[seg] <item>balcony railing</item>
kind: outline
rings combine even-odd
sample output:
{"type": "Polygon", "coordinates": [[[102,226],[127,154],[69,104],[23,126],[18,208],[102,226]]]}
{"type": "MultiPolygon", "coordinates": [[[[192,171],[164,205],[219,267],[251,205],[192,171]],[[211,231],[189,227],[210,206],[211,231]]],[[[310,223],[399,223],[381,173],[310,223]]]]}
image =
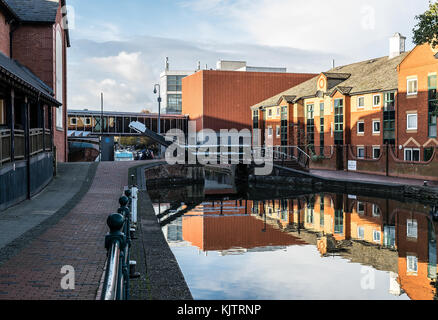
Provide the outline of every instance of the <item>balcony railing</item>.
{"type": "Polygon", "coordinates": [[[14,157],[16,160],[20,160],[25,158],[25,132],[22,130],[15,129],[14,132],[14,141],[15,149],[14,157]]]}
{"type": "Polygon", "coordinates": [[[0,130],[0,167],[3,163],[8,162],[11,160],[11,131],[9,130],[0,130]]]}
{"type": "Polygon", "coordinates": [[[31,129],[30,132],[30,155],[33,156],[44,151],[44,146],[43,142],[44,136],[44,130],[42,129],[31,129]]]}
{"type": "Polygon", "coordinates": [[[50,151],[52,150],[52,146],[51,131],[50,129],[45,129],[44,131],[45,147],[45,151],[50,151]]]}

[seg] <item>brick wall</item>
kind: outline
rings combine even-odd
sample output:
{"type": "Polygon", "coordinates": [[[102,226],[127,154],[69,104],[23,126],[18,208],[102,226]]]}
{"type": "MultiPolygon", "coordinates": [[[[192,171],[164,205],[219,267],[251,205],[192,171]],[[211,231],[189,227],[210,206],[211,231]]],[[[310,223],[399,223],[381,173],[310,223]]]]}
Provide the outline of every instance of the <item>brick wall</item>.
{"type": "MultiPolygon", "coordinates": [[[[424,44],[415,48],[398,67],[399,75],[399,85],[397,121],[399,144],[408,147],[426,146],[426,144],[430,139],[428,129],[428,75],[432,73],[438,73],[438,60],[434,56],[435,53],[428,44],[424,44]],[[407,112],[416,111],[418,115],[418,129],[413,131],[407,131],[407,112]],[[407,96],[407,79],[412,76],[416,76],[418,80],[418,95],[407,96]]],[[[432,147],[438,145],[436,142],[429,146],[432,147]]],[[[424,154],[421,154],[421,159],[424,159],[424,154]]]]}
{"type": "Polygon", "coordinates": [[[0,51],[7,56],[10,56],[10,26],[11,25],[7,24],[5,15],[1,12],[0,13],[0,51]]]}
{"type": "MultiPolygon", "coordinates": [[[[55,25],[47,24],[22,24],[13,34],[13,58],[28,68],[51,88],[56,92],[56,55],[55,50],[56,32],[56,26],[61,24],[62,17],[61,12],[61,7],[59,7],[55,25]]],[[[59,101],[63,103],[63,111],[64,129],[56,128],[56,109],[52,107],[54,134],[54,143],[57,148],[57,161],[64,162],[68,160],[68,154],[67,131],[66,127],[67,121],[67,61],[65,37],[65,33],[62,29],[63,44],[63,101],[59,101]]],[[[1,46],[1,38],[0,40],[0,48],[1,46]]]]}

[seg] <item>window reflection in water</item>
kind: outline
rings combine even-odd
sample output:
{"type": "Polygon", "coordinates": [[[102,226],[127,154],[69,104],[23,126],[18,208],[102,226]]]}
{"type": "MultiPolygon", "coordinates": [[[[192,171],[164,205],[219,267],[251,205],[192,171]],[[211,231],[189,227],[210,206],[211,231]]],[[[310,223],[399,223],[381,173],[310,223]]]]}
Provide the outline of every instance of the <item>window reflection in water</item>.
{"type": "MultiPolygon", "coordinates": [[[[191,282],[201,278],[206,281],[216,281],[210,272],[222,272],[230,267],[231,260],[223,258],[232,256],[236,261],[236,268],[232,272],[242,272],[237,266],[249,259],[266,255],[290,265],[291,271],[302,261],[312,261],[308,268],[338,281],[351,278],[353,283],[361,277],[360,271],[352,276],[348,271],[352,264],[359,266],[368,266],[385,275],[381,298],[386,299],[388,294],[394,297],[431,300],[438,294],[434,284],[437,278],[437,249],[436,242],[438,223],[436,208],[418,203],[404,203],[394,200],[335,194],[331,193],[270,198],[268,192],[257,198],[248,198],[237,193],[223,197],[221,192],[215,194],[214,190],[192,190],[188,187],[182,191],[150,191],[151,197],[157,203],[156,193],[165,194],[160,201],[168,203],[162,208],[173,208],[168,215],[178,214],[182,203],[192,202],[192,209],[163,226],[163,230],[179,262],[190,287],[191,282]],[[190,253],[194,251],[208,253],[208,259],[214,260],[214,265],[200,271],[201,261],[190,253]],[[330,264],[342,269],[334,271],[330,264]],[[191,199],[192,192],[196,193],[195,200],[191,199]],[[342,275],[343,267],[346,273],[342,275]]],[[[233,296],[231,291],[210,291],[204,288],[199,290],[194,284],[195,298],[245,298],[249,297],[233,296]]],[[[316,290],[323,282],[316,282],[304,271],[300,280],[316,290]]],[[[362,290],[352,288],[341,297],[348,298],[362,298],[362,290]]],[[[303,293],[305,299],[320,298],[333,299],[328,292],[316,297],[310,292],[308,297],[303,293]]],[[[239,285],[238,276],[220,280],[220,284],[235,281],[234,287],[239,285]]],[[[215,182],[228,188],[229,181],[222,175],[215,182]]],[[[251,280],[246,279],[245,286],[255,285],[260,279],[255,275],[251,280]]],[[[269,258],[263,258],[256,266],[263,270],[263,264],[270,265],[269,258]]],[[[270,266],[272,275],[284,269],[279,263],[274,267],[270,266]]],[[[282,299],[281,297],[255,296],[264,299],[282,299]]],[[[291,298],[290,291],[284,291],[284,299],[291,298]]],[[[215,176],[207,176],[207,179],[215,180],[215,176]]]]}

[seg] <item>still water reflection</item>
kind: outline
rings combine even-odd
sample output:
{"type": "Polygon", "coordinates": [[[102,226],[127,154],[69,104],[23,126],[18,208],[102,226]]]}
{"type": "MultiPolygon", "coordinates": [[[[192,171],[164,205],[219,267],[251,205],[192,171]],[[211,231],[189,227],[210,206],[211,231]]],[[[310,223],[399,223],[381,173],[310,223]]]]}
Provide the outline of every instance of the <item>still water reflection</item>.
{"type": "Polygon", "coordinates": [[[437,253],[436,240],[438,228],[437,210],[432,206],[416,203],[343,194],[295,194],[291,192],[285,196],[273,196],[274,192],[264,190],[257,195],[239,192],[227,176],[207,175],[206,186],[188,186],[184,188],[155,190],[149,191],[166,237],[179,264],[194,298],[227,300],[266,299],[284,300],[295,299],[393,299],[433,300],[437,298],[436,282],[437,276],[437,253]]]}

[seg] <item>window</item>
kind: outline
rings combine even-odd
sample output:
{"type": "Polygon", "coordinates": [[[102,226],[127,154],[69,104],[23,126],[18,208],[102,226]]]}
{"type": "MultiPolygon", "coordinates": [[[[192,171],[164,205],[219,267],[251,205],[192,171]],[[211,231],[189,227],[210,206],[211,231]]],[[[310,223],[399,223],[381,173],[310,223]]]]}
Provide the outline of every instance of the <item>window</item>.
{"type": "Polygon", "coordinates": [[[272,116],[272,109],[269,109],[268,112],[268,117],[271,118],[272,116]]]}
{"type": "Polygon", "coordinates": [[[373,120],[373,134],[380,134],[381,130],[380,120],[373,120]]]}
{"type": "Polygon", "coordinates": [[[311,104],[307,106],[307,119],[314,119],[314,106],[315,105],[311,104]]]}
{"type": "Polygon", "coordinates": [[[407,95],[417,95],[418,91],[418,80],[416,79],[408,79],[407,82],[407,95]]]}
{"type": "Polygon", "coordinates": [[[412,273],[417,274],[418,272],[418,259],[416,256],[412,255],[407,255],[407,271],[408,273],[412,273]]]}
{"type": "Polygon", "coordinates": [[[413,113],[411,114],[407,114],[407,130],[417,130],[418,126],[418,115],[413,113]]]}
{"type": "Polygon", "coordinates": [[[375,204],[373,204],[372,209],[373,218],[374,217],[380,217],[381,213],[379,206],[375,204]]]}
{"type": "Polygon", "coordinates": [[[365,106],[365,97],[358,97],[358,103],[357,101],[358,107],[359,108],[364,108],[365,106]]]}
{"type": "Polygon", "coordinates": [[[373,241],[376,243],[381,243],[381,232],[376,230],[374,230],[373,233],[373,241]]]}
{"type": "Polygon", "coordinates": [[[169,94],[167,97],[167,113],[181,113],[182,111],[182,95],[180,94],[169,94]]]}
{"type": "Polygon", "coordinates": [[[417,220],[407,220],[407,237],[412,238],[413,238],[417,239],[418,235],[418,229],[417,220]]]}
{"type": "Polygon", "coordinates": [[[270,127],[268,127],[268,136],[271,137],[272,137],[273,133],[273,129],[270,125],[270,127]]]}
{"type": "Polygon", "coordinates": [[[384,94],[383,124],[383,139],[385,144],[395,145],[395,126],[396,128],[395,121],[395,92],[388,92],[384,94]]]}
{"type": "Polygon", "coordinates": [[[71,119],[70,117],[70,125],[77,125],[77,118],[76,117],[72,117],[71,119]]]}
{"type": "Polygon", "coordinates": [[[338,145],[343,145],[344,143],[343,133],[344,129],[344,122],[343,103],[343,99],[335,99],[334,104],[334,136],[335,144],[338,145]]]}
{"type": "Polygon", "coordinates": [[[87,117],[86,119],[85,117],[85,125],[91,125],[91,118],[87,117]]]}
{"type": "Polygon", "coordinates": [[[373,107],[380,107],[381,105],[381,96],[379,95],[374,95],[373,98],[373,107]]]}
{"type": "Polygon", "coordinates": [[[358,121],[357,124],[357,133],[360,134],[364,134],[365,132],[365,125],[364,121],[358,121]]]}
{"type": "Polygon", "coordinates": [[[365,212],[365,204],[362,202],[358,202],[357,206],[357,210],[358,214],[364,214],[365,212]]]}
{"type": "Polygon", "coordinates": [[[364,227],[358,227],[357,230],[357,235],[358,239],[359,239],[363,240],[365,237],[364,231],[364,227]]]}
{"type": "Polygon", "coordinates": [[[406,148],[404,152],[405,160],[406,161],[415,162],[419,162],[420,160],[420,149],[418,148],[406,148]]]}
{"type": "Polygon", "coordinates": [[[181,92],[182,90],[182,79],[186,77],[185,75],[169,75],[167,78],[167,91],[170,92],[181,92]]]}
{"type": "Polygon", "coordinates": [[[358,147],[357,150],[357,158],[364,159],[365,157],[365,148],[363,147],[358,147]]]}
{"type": "Polygon", "coordinates": [[[276,135],[278,139],[281,135],[281,126],[277,125],[276,128],[276,135]]]}
{"type": "Polygon", "coordinates": [[[379,159],[381,154],[381,150],[380,147],[373,147],[373,159],[379,159]]]}
{"type": "Polygon", "coordinates": [[[281,110],[278,106],[277,111],[277,116],[280,116],[281,114],[281,110]]]}
{"type": "MultiPolygon", "coordinates": [[[[63,69],[63,45],[61,29],[58,24],[56,32],[56,53],[55,51],[56,59],[56,98],[60,103],[64,103],[63,98],[63,74],[64,76],[63,69]]],[[[56,127],[60,129],[64,129],[64,119],[63,106],[61,106],[56,109],[56,127]]]]}

